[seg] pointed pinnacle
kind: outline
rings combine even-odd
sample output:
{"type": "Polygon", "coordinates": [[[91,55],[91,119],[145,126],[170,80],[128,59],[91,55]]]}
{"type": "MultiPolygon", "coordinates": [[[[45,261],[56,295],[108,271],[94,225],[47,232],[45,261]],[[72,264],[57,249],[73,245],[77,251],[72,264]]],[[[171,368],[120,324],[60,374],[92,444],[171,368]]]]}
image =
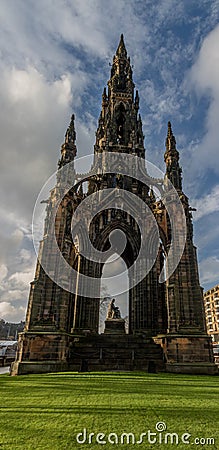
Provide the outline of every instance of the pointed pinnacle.
{"type": "Polygon", "coordinates": [[[139,99],[138,90],[136,90],[135,101],[135,107],[138,112],[139,106],[139,99]]]}
{"type": "Polygon", "coordinates": [[[172,130],[171,123],[172,122],[168,121],[168,129],[166,141],[166,149],[169,150],[175,150],[176,152],[176,144],[175,135],[174,137],[172,130]]]}
{"type": "Polygon", "coordinates": [[[75,118],[74,114],[72,114],[70,123],[65,135],[65,142],[67,143],[71,142],[75,143],[76,137],[76,135],[74,123],[75,118]]]}
{"type": "Polygon", "coordinates": [[[172,130],[171,123],[172,122],[168,121],[168,131],[167,136],[169,137],[173,135],[172,130]]]}
{"type": "Polygon", "coordinates": [[[107,98],[106,88],[105,86],[103,91],[102,98],[104,102],[107,98]]]}
{"type": "Polygon", "coordinates": [[[123,56],[127,57],[127,53],[125,45],[124,40],[123,34],[121,34],[120,40],[116,53],[117,56],[123,56]]]}

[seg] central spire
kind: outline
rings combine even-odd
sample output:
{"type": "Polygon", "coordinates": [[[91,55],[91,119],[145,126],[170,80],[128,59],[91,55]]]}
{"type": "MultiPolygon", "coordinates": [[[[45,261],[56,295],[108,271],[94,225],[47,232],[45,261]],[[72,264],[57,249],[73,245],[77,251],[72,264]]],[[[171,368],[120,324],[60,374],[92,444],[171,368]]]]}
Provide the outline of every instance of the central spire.
{"type": "Polygon", "coordinates": [[[111,68],[111,75],[108,84],[108,93],[104,87],[102,98],[102,110],[100,115],[98,128],[96,134],[95,153],[106,151],[120,151],[135,154],[144,158],[145,154],[144,146],[143,142],[144,138],[142,130],[142,124],[140,115],[138,114],[139,106],[139,99],[138,90],[134,96],[135,86],[132,77],[132,69],[125,45],[122,33],[118,47],[114,56],[111,68]]]}
{"type": "Polygon", "coordinates": [[[128,92],[133,96],[134,88],[134,84],[132,80],[132,69],[130,63],[130,57],[127,58],[127,53],[124,41],[123,35],[122,33],[120,40],[116,53],[114,57],[111,72],[111,77],[108,83],[109,89],[113,91],[128,92]]]}
{"type": "Polygon", "coordinates": [[[125,45],[124,40],[123,34],[121,34],[120,40],[116,53],[117,56],[120,56],[127,57],[127,53],[125,45]]]}

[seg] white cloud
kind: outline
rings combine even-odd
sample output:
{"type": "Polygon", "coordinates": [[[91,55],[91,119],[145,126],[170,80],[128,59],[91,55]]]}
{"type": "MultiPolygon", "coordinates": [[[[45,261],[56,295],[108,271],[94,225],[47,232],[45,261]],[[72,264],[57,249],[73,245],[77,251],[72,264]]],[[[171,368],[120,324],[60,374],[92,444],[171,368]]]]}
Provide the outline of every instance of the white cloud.
{"type": "MultiPolygon", "coordinates": [[[[12,289],[8,291],[8,295],[6,295],[2,298],[9,299],[10,301],[10,305],[13,302],[15,302],[15,304],[12,306],[16,307],[16,303],[20,303],[21,300],[23,302],[21,303],[26,303],[26,299],[25,297],[23,301],[23,298],[25,294],[24,290],[20,289],[12,289]]],[[[25,292],[27,289],[28,283],[25,288],[25,292]]],[[[19,287],[21,287],[20,285],[19,287]]]]}
{"type": "Polygon", "coordinates": [[[201,261],[200,266],[200,277],[201,279],[203,284],[207,284],[211,286],[217,283],[218,283],[219,277],[219,259],[215,256],[211,256],[201,261]]]}
{"type": "Polygon", "coordinates": [[[17,251],[19,251],[20,247],[22,244],[24,235],[22,231],[23,230],[21,230],[17,228],[16,217],[14,223],[11,223],[11,221],[7,222],[7,217],[6,219],[4,216],[0,218],[1,231],[0,236],[1,253],[0,254],[0,261],[4,262],[8,258],[13,255],[15,255],[17,251]]]}
{"type": "Polygon", "coordinates": [[[8,273],[8,269],[6,265],[5,264],[1,264],[0,267],[0,282],[2,282],[4,280],[8,273]]]}
{"type": "MultiPolygon", "coordinates": [[[[60,0],[37,1],[31,0],[18,6],[17,2],[12,0],[11,2],[2,2],[1,6],[0,31],[0,38],[2,53],[9,64],[16,64],[22,66],[28,62],[35,65],[52,74],[54,65],[59,72],[64,67],[70,69],[73,73],[75,68],[79,70],[81,53],[89,54],[91,60],[95,57],[104,58],[110,57],[114,44],[111,39],[115,37],[116,43],[122,30],[126,35],[130,35],[135,44],[142,42],[147,31],[147,27],[136,9],[136,5],[131,2],[111,0],[110,2],[99,0],[94,0],[90,2],[75,0],[71,2],[60,0]]],[[[139,44],[133,47],[138,48],[139,44]]]]}
{"type": "Polygon", "coordinates": [[[24,319],[25,309],[26,308],[21,306],[18,308],[16,308],[8,302],[0,302],[0,317],[6,320],[7,321],[15,322],[15,323],[19,322],[24,319]]]}
{"type": "Polygon", "coordinates": [[[0,82],[0,97],[3,101],[4,106],[0,111],[0,130],[2,139],[1,144],[5,150],[1,157],[1,187],[2,205],[8,211],[13,210],[16,216],[25,216],[29,219],[36,194],[43,182],[55,168],[56,156],[59,145],[58,141],[63,133],[70,116],[71,88],[70,76],[64,75],[58,80],[49,83],[34,67],[29,67],[25,70],[11,69],[5,70],[0,82]]]}
{"type": "Polygon", "coordinates": [[[219,210],[219,185],[215,185],[209,194],[205,195],[204,196],[197,200],[193,200],[193,205],[197,210],[194,214],[194,219],[197,220],[203,217],[212,213],[214,213],[219,210]]]}
{"type": "Polygon", "coordinates": [[[21,288],[23,286],[25,290],[27,286],[30,281],[30,276],[32,276],[32,268],[25,272],[17,272],[10,276],[9,281],[15,287],[19,287],[21,288]]]}
{"type": "Polygon", "coordinates": [[[12,237],[14,244],[15,242],[18,246],[22,240],[24,236],[24,235],[21,229],[16,228],[12,233],[11,237],[12,237]]]}
{"type": "Polygon", "coordinates": [[[205,127],[206,127],[204,136],[193,155],[194,170],[196,165],[196,167],[198,171],[209,168],[219,173],[218,151],[219,133],[219,129],[218,125],[219,121],[219,53],[218,49],[219,33],[219,24],[207,36],[204,40],[201,47],[197,60],[193,66],[190,75],[190,80],[197,93],[200,95],[208,95],[210,99],[210,105],[206,117],[205,127]],[[197,159],[198,157],[199,166],[197,167],[197,159]]]}
{"type": "Polygon", "coordinates": [[[213,96],[216,91],[219,95],[219,55],[218,48],[219,28],[218,24],[207,36],[203,41],[197,60],[193,66],[191,75],[192,79],[196,84],[196,88],[203,90],[209,89],[213,96]]]}
{"type": "MultiPolygon", "coordinates": [[[[45,115],[48,111],[48,103],[56,102],[57,109],[64,106],[64,109],[71,101],[71,80],[69,74],[63,74],[60,79],[53,82],[52,84],[47,82],[42,74],[33,66],[29,66],[25,70],[13,69],[7,73],[8,99],[12,106],[20,109],[20,107],[24,108],[24,105],[33,114],[38,116],[45,115]]],[[[23,118],[21,114],[19,118],[23,118]]]]}
{"type": "Polygon", "coordinates": [[[32,257],[32,255],[31,251],[30,251],[26,249],[21,249],[20,253],[21,261],[27,262],[25,261],[30,261],[32,257]]]}
{"type": "Polygon", "coordinates": [[[32,249],[20,248],[12,248],[12,251],[7,254],[4,259],[8,264],[8,268],[4,263],[0,267],[0,281],[1,279],[0,294],[1,303],[0,312],[0,316],[9,321],[13,320],[13,321],[17,322],[21,320],[24,320],[26,307],[29,294],[29,283],[33,280],[35,267],[35,261],[36,259],[32,249]]]}

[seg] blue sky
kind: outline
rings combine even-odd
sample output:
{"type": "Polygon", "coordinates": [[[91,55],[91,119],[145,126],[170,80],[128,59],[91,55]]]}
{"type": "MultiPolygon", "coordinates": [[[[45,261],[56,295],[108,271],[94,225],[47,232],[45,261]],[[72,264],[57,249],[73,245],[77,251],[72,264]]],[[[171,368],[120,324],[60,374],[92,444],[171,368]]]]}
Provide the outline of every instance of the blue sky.
{"type": "Polygon", "coordinates": [[[0,183],[0,238],[1,242],[0,263],[0,316],[6,320],[18,321],[24,318],[29,289],[29,282],[33,279],[35,260],[31,237],[31,224],[33,207],[39,191],[49,176],[55,171],[61,144],[72,113],[76,115],[78,157],[92,153],[98,117],[100,112],[102,91],[109,78],[110,64],[118,44],[120,34],[124,33],[127,50],[132,62],[134,80],[140,96],[140,110],[142,118],[147,159],[164,169],[163,156],[168,120],[171,120],[183,168],[184,190],[190,199],[191,206],[198,208],[194,214],[195,242],[198,248],[201,284],[206,290],[219,282],[219,46],[219,0],[213,0],[147,0],[143,1],[69,0],[2,0],[0,15],[0,64],[1,68],[0,91],[1,170],[0,183]]]}

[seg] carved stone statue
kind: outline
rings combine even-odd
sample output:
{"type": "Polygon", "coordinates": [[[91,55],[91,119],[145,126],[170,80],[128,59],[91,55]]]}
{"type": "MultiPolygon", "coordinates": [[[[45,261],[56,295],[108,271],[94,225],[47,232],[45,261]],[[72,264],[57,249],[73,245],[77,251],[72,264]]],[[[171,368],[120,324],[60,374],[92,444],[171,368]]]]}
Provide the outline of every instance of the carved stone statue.
{"type": "Polygon", "coordinates": [[[119,309],[120,308],[115,305],[115,299],[112,299],[109,304],[107,314],[107,319],[121,319],[121,314],[119,309]]]}

